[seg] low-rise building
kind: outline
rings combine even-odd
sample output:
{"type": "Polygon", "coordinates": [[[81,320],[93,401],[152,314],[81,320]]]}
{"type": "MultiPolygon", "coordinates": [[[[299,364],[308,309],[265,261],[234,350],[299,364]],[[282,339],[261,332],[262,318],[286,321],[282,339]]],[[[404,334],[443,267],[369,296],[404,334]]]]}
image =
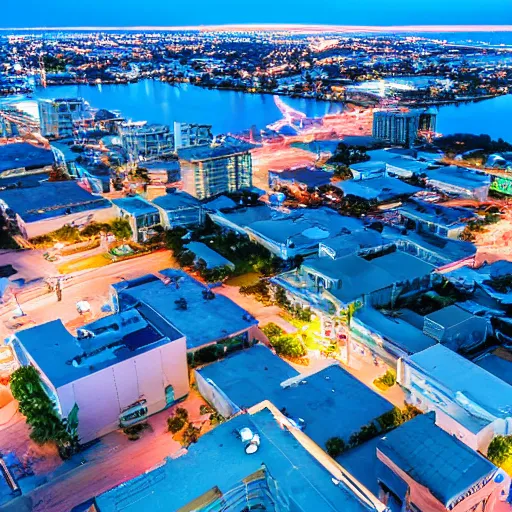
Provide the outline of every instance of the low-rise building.
{"type": "Polygon", "coordinates": [[[296,189],[300,191],[315,190],[322,186],[329,185],[333,176],[333,173],[314,168],[305,167],[294,169],[288,169],[281,171],[275,171],[269,170],[268,175],[269,187],[274,190],[282,187],[286,187],[292,190],[296,189]]]}
{"type": "Polygon", "coordinates": [[[424,411],[435,411],[437,425],[465,443],[474,450],[486,453],[489,445],[495,435],[512,435],[512,386],[506,383],[443,345],[439,343],[420,352],[400,360],[398,365],[397,380],[401,386],[408,390],[408,402],[424,411]]]}
{"type": "Polygon", "coordinates": [[[488,195],[491,183],[490,175],[483,172],[452,166],[448,166],[427,172],[427,184],[431,187],[450,195],[465,198],[475,199],[479,201],[484,201],[488,195]]]}
{"type": "Polygon", "coordinates": [[[201,242],[190,242],[183,247],[187,250],[191,252],[195,257],[194,263],[197,265],[203,261],[207,269],[212,269],[222,267],[227,267],[234,271],[235,265],[220,254],[201,242]]]}
{"type": "Polygon", "coordinates": [[[54,231],[65,225],[72,225],[78,227],[84,226],[93,221],[98,222],[108,222],[116,217],[116,212],[110,201],[87,191],[82,188],[74,181],[52,182],[44,181],[32,187],[13,188],[0,191],[0,212],[8,219],[8,223],[13,230],[18,231],[23,237],[28,239],[54,231]]]}
{"type": "Polygon", "coordinates": [[[132,231],[132,239],[136,242],[145,242],[156,234],[155,228],[161,225],[160,211],[149,202],[138,196],[115,199],[113,201],[118,213],[118,217],[126,219],[130,224],[132,231]]]}
{"type": "Polygon", "coordinates": [[[407,510],[438,512],[450,511],[455,512],[467,512],[474,511],[491,512],[498,507],[500,501],[507,501],[510,485],[510,477],[502,470],[455,438],[437,427],[431,414],[418,416],[390,432],[380,440],[377,446],[377,476],[386,502],[390,502],[397,498],[402,506],[407,510]]]}
{"type": "Polygon", "coordinates": [[[458,239],[461,234],[464,230],[468,222],[476,219],[477,215],[468,209],[456,207],[446,207],[439,204],[432,204],[417,200],[411,200],[398,208],[398,212],[407,229],[413,229],[417,231],[424,231],[428,233],[433,233],[443,237],[454,239],[458,239]]]}
{"type": "Polygon", "coordinates": [[[338,188],[346,195],[350,195],[367,200],[373,200],[379,202],[384,202],[399,197],[410,196],[422,190],[399,179],[392,177],[384,176],[382,177],[374,177],[367,179],[361,179],[357,180],[353,179],[334,183],[333,185],[338,188]]]}
{"type": "Polygon", "coordinates": [[[185,337],[167,322],[152,323],[137,310],[133,309],[112,315],[89,324],[78,330],[77,336],[73,336],[58,320],[17,332],[9,341],[20,364],[33,366],[39,371],[44,389],[55,404],[56,411],[63,419],[68,416],[76,404],[79,409],[79,421],[78,432],[81,442],[86,442],[102,436],[122,426],[128,426],[171,405],[186,395],[189,388],[185,337]]]}
{"type": "Polygon", "coordinates": [[[309,438],[297,429],[271,404],[263,403],[249,414],[240,415],[208,432],[181,457],[167,460],[163,465],[92,499],[82,506],[94,512],[114,512],[122,502],[124,512],[137,512],[143,507],[148,510],[196,511],[201,512],[220,510],[231,512],[246,510],[248,506],[256,510],[306,511],[329,512],[340,510],[344,512],[384,512],[385,506],[357,480],[323,452],[311,446],[309,438]],[[183,478],[191,474],[194,478],[183,478]]]}
{"type": "Polygon", "coordinates": [[[299,374],[289,365],[264,346],[256,345],[250,349],[235,353],[222,360],[196,371],[196,381],[200,392],[224,417],[230,417],[265,400],[270,401],[296,424],[316,443],[323,449],[327,440],[336,436],[348,443],[351,436],[384,414],[392,410],[393,405],[342,368],[337,363],[310,375],[299,374]]]}
{"type": "Polygon", "coordinates": [[[254,338],[258,338],[258,321],[242,308],[223,295],[213,293],[210,289],[181,270],[169,269],[159,272],[164,276],[164,280],[154,275],[148,275],[129,281],[124,281],[111,285],[111,298],[114,310],[120,312],[127,311],[134,307],[157,326],[162,322],[169,323],[186,337],[188,350],[192,351],[228,339],[236,338],[242,341],[250,341],[254,338]]]}
{"type": "Polygon", "coordinates": [[[194,197],[184,192],[175,191],[155,198],[150,202],[159,209],[161,224],[165,229],[173,229],[177,227],[183,227],[196,226],[203,223],[203,208],[200,202],[194,197]]]}

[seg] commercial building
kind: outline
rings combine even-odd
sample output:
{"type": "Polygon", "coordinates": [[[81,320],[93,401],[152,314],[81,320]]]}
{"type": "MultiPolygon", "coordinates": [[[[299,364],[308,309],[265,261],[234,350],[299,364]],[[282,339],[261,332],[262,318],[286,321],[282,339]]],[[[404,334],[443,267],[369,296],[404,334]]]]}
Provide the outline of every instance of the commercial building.
{"type": "Polygon", "coordinates": [[[98,496],[81,507],[92,512],[114,512],[122,506],[124,512],[134,512],[140,509],[207,512],[217,510],[236,512],[249,509],[282,512],[290,511],[345,512],[383,512],[386,508],[376,497],[326,454],[312,446],[308,437],[297,429],[271,404],[264,403],[255,408],[254,412],[238,416],[208,432],[189,448],[185,455],[173,460],[168,460],[161,466],[98,496]]]}
{"type": "Polygon", "coordinates": [[[294,169],[289,169],[281,171],[275,171],[269,170],[268,174],[269,188],[276,190],[282,187],[286,187],[292,190],[296,189],[302,191],[315,190],[322,186],[329,185],[333,176],[333,173],[314,168],[304,167],[294,169]]]}
{"type": "Polygon", "coordinates": [[[111,285],[111,298],[114,311],[122,312],[135,308],[157,326],[162,322],[168,323],[185,336],[187,341],[187,349],[190,351],[228,339],[236,338],[241,341],[250,341],[254,338],[258,338],[258,321],[247,312],[229,299],[222,295],[212,293],[210,289],[181,270],[169,269],[159,272],[164,276],[163,280],[153,274],[129,281],[124,281],[111,285]]]}
{"type": "Polygon", "coordinates": [[[367,200],[373,200],[379,202],[387,201],[399,197],[410,196],[422,190],[397,178],[385,176],[383,177],[373,177],[366,179],[352,179],[334,183],[333,185],[341,190],[346,196],[350,195],[367,200]]]}
{"type": "Polygon", "coordinates": [[[43,99],[38,101],[39,115],[41,133],[44,137],[57,138],[62,138],[73,137],[75,131],[81,122],[92,117],[89,111],[89,105],[81,98],[61,98],[59,99],[43,99]]]}
{"type": "Polygon", "coordinates": [[[435,411],[437,425],[476,451],[487,453],[488,446],[495,435],[512,435],[512,386],[501,380],[443,345],[439,343],[418,353],[400,360],[398,365],[397,380],[399,384],[408,390],[408,402],[424,411],[435,411]]]}
{"type": "Polygon", "coordinates": [[[13,143],[0,145],[0,188],[12,185],[16,185],[20,182],[25,183],[28,176],[33,177],[33,181],[38,181],[44,179],[50,171],[55,161],[51,150],[29,144],[25,142],[13,143]]]}
{"type": "Polygon", "coordinates": [[[176,153],[178,149],[200,145],[207,145],[211,143],[213,139],[212,130],[212,125],[193,124],[177,122],[174,122],[174,149],[176,153]]]}
{"type": "Polygon", "coordinates": [[[53,182],[39,182],[36,187],[22,188],[16,188],[0,191],[0,212],[8,219],[8,223],[13,230],[18,230],[23,237],[28,239],[49,233],[67,224],[79,227],[84,226],[93,221],[100,222],[108,222],[116,217],[116,212],[110,201],[90,193],[82,188],[75,181],[53,182]]]}
{"type": "Polygon", "coordinates": [[[487,199],[491,183],[491,179],[490,175],[483,172],[452,166],[448,166],[427,172],[427,183],[430,187],[456,197],[475,199],[479,201],[483,201],[487,199]]]}
{"type": "Polygon", "coordinates": [[[467,512],[474,511],[491,512],[497,509],[500,501],[507,501],[510,485],[510,477],[501,469],[436,426],[432,414],[418,416],[392,431],[379,441],[377,448],[377,476],[382,490],[388,502],[398,499],[404,510],[413,510],[435,512],[467,512]]]}
{"type": "Polygon", "coordinates": [[[202,224],[204,216],[203,212],[203,208],[199,200],[185,192],[175,191],[171,191],[166,194],[155,198],[151,202],[160,212],[161,225],[167,229],[173,229],[177,227],[181,227],[196,226],[202,224]]]}
{"type": "Polygon", "coordinates": [[[189,388],[185,336],[163,319],[158,324],[151,322],[137,310],[132,309],[111,315],[82,327],[74,337],[58,320],[17,332],[9,341],[20,364],[34,366],[40,373],[44,389],[55,404],[56,410],[62,418],[66,418],[76,404],[79,409],[78,417],[79,423],[78,432],[81,442],[88,442],[122,426],[128,426],[144,419],[148,416],[165,408],[186,395],[189,388]]]}
{"type": "Polygon", "coordinates": [[[417,109],[413,110],[397,109],[395,110],[374,112],[372,134],[375,139],[392,144],[404,145],[410,147],[414,144],[420,132],[435,132],[437,112],[432,109],[424,110],[417,109]]]}
{"type": "Polygon", "coordinates": [[[241,189],[252,187],[252,159],[250,151],[254,146],[235,139],[231,139],[219,145],[197,146],[178,150],[184,191],[201,200],[220,194],[228,192],[235,192],[241,189]]]}
{"type": "Polygon", "coordinates": [[[334,364],[315,373],[307,375],[297,373],[292,367],[275,355],[265,346],[257,345],[249,349],[235,353],[222,360],[195,371],[199,392],[225,417],[230,417],[267,399],[296,424],[321,448],[325,449],[326,441],[335,436],[339,437],[348,444],[350,437],[380,417],[393,409],[393,405],[338,365],[334,364]]]}
{"type": "Polygon", "coordinates": [[[152,124],[148,125],[144,122],[139,123],[125,123],[119,126],[119,132],[123,148],[134,161],[138,161],[139,157],[148,158],[156,158],[174,153],[174,137],[168,125],[152,124]]]}
{"type": "Polygon", "coordinates": [[[132,239],[136,242],[145,242],[157,233],[155,228],[160,225],[161,220],[159,210],[154,206],[140,197],[136,196],[134,197],[126,197],[118,199],[114,199],[113,202],[117,210],[117,216],[129,221],[132,232],[132,239]]]}

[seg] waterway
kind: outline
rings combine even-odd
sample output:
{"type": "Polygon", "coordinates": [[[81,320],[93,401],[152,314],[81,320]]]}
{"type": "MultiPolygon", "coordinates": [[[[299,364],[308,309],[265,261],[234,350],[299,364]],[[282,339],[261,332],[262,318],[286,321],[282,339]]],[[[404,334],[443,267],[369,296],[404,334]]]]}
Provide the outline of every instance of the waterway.
{"type": "MultiPolygon", "coordinates": [[[[235,91],[211,90],[187,84],[172,85],[158,81],[144,80],[137,83],[122,85],[92,85],[56,86],[36,90],[34,97],[47,98],[70,97],[82,97],[89,102],[92,107],[119,110],[126,118],[134,120],[146,120],[151,123],[171,124],[175,121],[212,124],[214,133],[236,133],[248,129],[253,125],[262,128],[282,118],[282,114],[276,106],[272,95],[264,94],[253,94],[235,91]]],[[[512,94],[483,101],[443,106],[439,110],[437,131],[443,134],[462,133],[489,134],[493,139],[502,138],[512,143],[512,94]]],[[[310,117],[319,117],[329,113],[341,112],[343,104],[307,99],[282,97],[283,101],[293,108],[301,111],[310,117]]]]}

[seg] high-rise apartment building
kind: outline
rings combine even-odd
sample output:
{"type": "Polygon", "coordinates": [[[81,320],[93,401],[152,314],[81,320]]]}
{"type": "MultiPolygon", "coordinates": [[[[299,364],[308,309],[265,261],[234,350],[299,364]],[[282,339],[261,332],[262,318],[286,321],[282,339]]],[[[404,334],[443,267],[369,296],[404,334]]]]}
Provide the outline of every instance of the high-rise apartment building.
{"type": "Polygon", "coordinates": [[[433,109],[424,110],[417,109],[413,110],[401,110],[379,111],[374,113],[372,134],[374,138],[392,144],[403,145],[408,147],[412,147],[417,138],[419,132],[434,132],[436,127],[436,118],[437,114],[433,109]]]}
{"type": "Polygon", "coordinates": [[[200,145],[209,144],[212,142],[213,138],[211,125],[195,124],[184,123],[178,122],[174,122],[174,143],[175,151],[181,148],[200,145]]]}
{"type": "Polygon", "coordinates": [[[183,190],[195,197],[202,200],[223,193],[232,192],[252,186],[252,159],[250,151],[254,146],[245,142],[234,140],[218,145],[212,145],[198,146],[177,150],[180,161],[183,190]]]}
{"type": "Polygon", "coordinates": [[[39,100],[38,105],[41,133],[44,137],[61,138],[72,137],[76,126],[84,119],[90,117],[89,106],[82,98],[66,98],[64,99],[49,99],[39,100]]]}

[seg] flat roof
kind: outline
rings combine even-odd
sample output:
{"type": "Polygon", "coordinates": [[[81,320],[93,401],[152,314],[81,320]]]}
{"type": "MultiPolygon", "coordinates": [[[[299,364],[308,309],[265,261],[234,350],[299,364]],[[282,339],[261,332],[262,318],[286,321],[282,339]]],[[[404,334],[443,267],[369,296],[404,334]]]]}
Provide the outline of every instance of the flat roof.
{"type": "Polygon", "coordinates": [[[44,181],[36,187],[11,189],[0,191],[0,200],[2,200],[26,222],[32,222],[73,213],[110,207],[111,203],[106,199],[94,195],[80,187],[75,181],[52,182],[44,181]]]}
{"type": "Polygon", "coordinates": [[[14,169],[21,168],[36,169],[54,164],[54,157],[52,151],[48,149],[37,147],[25,142],[0,145],[0,178],[3,177],[1,173],[14,169]]]}
{"type": "Polygon", "coordinates": [[[176,284],[166,284],[155,275],[147,275],[135,280],[125,281],[112,285],[119,295],[121,310],[131,308],[134,303],[140,302],[148,306],[187,337],[187,348],[193,349],[225,338],[246,330],[259,323],[248,312],[223,295],[215,294],[215,298],[210,300],[206,298],[203,293],[207,287],[184,272],[176,269],[167,269],[159,272],[164,276],[173,279],[176,284]],[[187,309],[178,309],[176,301],[183,298],[187,303],[187,309]]]}
{"type": "Polygon", "coordinates": [[[397,178],[387,177],[381,177],[362,180],[346,180],[332,184],[342,190],[345,195],[352,195],[369,200],[374,199],[379,201],[383,201],[403,195],[413,195],[421,189],[404,182],[397,178]]]}
{"type": "Polygon", "coordinates": [[[464,322],[473,318],[474,316],[456,305],[452,303],[452,305],[446,307],[432,313],[425,315],[425,319],[427,319],[441,326],[446,329],[448,329],[464,322]]]}
{"type": "Polygon", "coordinates": [[[478,216],[470,210],[458,207],[446,207],[441,204],[432,204],[422,201],[416,200],[412,200],[399,207],[397,211],[409,219],[417,219],[445,226],[449,228],[454,227],[463,226],[471,220],[475,219],[478,216]]]}
{"type": "Polygon", "coordinates": [[[269,170],[269,180],[273,177],[281,181],[294,182],[307,185],[309,187],[318,187],[329,184],[333,176],[333,173],[314,168],[306,167],[302,167],[297,169],[289,169],[281,171],[282,172],[269,170]]]}
{"type": "Polygon", "coordinates": [[[377,449],[419,484],[425,486],[441,503],[447,507],[468,491],[471,487],[494,474],[498,469],[489,461],[456,438],[435,425],[435,417],[433,413],[418,416],[390,432],[380,440],[377,449]]]}
{"type": "Polygon", "coordinates": [[[92,332],[94,336],[90,338],[78,339],[67,330],[60,319],[16,332],[11,342],[16,350],[20,348],[29,355],[54,386],[57,388],[94,373],[100,370],[181,338],[183,334],[168,328],[165,336],[148,323],[138,312],[133,311],[110,315],[99,320],[83,326],[80,330],[92,332]]]}
{"type": "Polygon", "coordinates": [[[154,198],[151,202],[155,205],[166,210],[170,210],[170,211],[182,208],[199,207],[201,203],[196,198],[190,195],[185,192],[175,192],[173,193],[168,193],[162,196],[154,198]]]}
{"type": "Polygon", "coordinates": [[[399,317],[390,317],[371,307],[364,307],[356,311],[354,315],[353,322],[360,323],[371,331],[376,333],[390,340],[397,345],[404,351],[409,354],[413,354],[421,351],[435,344],[437,342],[426,335],[419,329],[399,317]]]}
{"type": "Polygon", "coordinates": [[[333,485],[331,474],[312,457],[288,431],[279,424],[267,409],[256,414],[238,416],[202,436],[197,443],[190,446],[186,454],[176,459],[170,459],[162,466],[125,483],[97,497],[94,501],[99,512],[118,512],[121,506],[124,512],[139,512],[142,500],[146,510],[179,510],[214,488],[224,494],[243,485],[243,480],[265,467],[276,482],[281,493],[289,503],[290,509],[323,512],[341,511],[348,512],[361,512],[369,510],[357,497],[341,485],[333,485]],[[234,432],[246,427],[260,435],[261,443],[256,455],[245,455],[244,446],[234,432]]]}
{"type": "Polygon", "coordinates": [[[201,145],[178,149],[177,153],[180,160],[195,162],[199,162],[219,158],[229,157],[230,156],[249,152],[251,150],[257,147],[256,145],[237,140],[236,142],[229,142],[218,145],[201,145]]]}
{"type": "Polygon", "coordinates": [[[343,255],[351,254],[365,248],[371,248],[381,246],[389,243],[389,241],[383,238],[381,234],[376,230],[364,228],[366,229],[359,229],[332,237],[320,242],[320,246],[329,249],[335,253],[336,257],[343,255]]]}
{"type": "Polygon", "coordinates": [[[468,169],[454,166],[448,166],[433,170],[427,172],[427,181],[436,181],[447,184],[468,189],[473,189],[488,185],[490,185],[490,176],[482,172],[473,171],[468,169]]]}
{"type": "Polygon", "coordinates": [[[474,361],[478,366],[510,385],[512,385],[512,354],[505,349],[497,349],[491,353],[487,353],[477,360],[474,361]],[[501,357],[501,350],[509,354],[505,357],[501,357]]]}
{"type": "Polygon", "coordinates": [[[145,200],[139,197],[136,196],[132,197],[127,197],[111,200],[116,206],[134,216],[149,214],[158,214],[158,209],[145,200]]]}
{"type": "Polygon", "coordinates": [[[467,409],[462,405],[455,407],[446,406],[448,414],[454,417],[471,431],[476,433],[493,421],[471,414],[471,404],[482,408],[494,418],[505,418],[512,417],[512,386],[441,344],[438,343],[407,358],[406,362],[416,370],[440,384],[453,401],[458,395],[470,404],[467,409]]]}
{"type": "Polygon", "coordinates": [[[184,246],[187,250],[192,252],[198,259],[202,259],[206,264],[206,268],[211,269],[219,267],[224,267],[226,266],[234,268],[234,264],[220,254],[215,251],[206,245],[200,242],[190,242],[184,246]]]}
{"type": "Polygon", "coordinates": [[[265,347],[256,346],[207,366],[199,371],[202,376],[211,379],[228,397],[231,401],[241,408],[250,407],[267,399],[294,419],[301,418],[305,421],[305,433],[323,448],[330,437],[339,436],[347,441],[352,434],[378,417],[393,408],[392,404],[354,377],[340,366],[335,364],[311,375],[305,375],[295,384],[282,388],[281,383],[293,377],[299,376],[295,370],[265,347]]]}

